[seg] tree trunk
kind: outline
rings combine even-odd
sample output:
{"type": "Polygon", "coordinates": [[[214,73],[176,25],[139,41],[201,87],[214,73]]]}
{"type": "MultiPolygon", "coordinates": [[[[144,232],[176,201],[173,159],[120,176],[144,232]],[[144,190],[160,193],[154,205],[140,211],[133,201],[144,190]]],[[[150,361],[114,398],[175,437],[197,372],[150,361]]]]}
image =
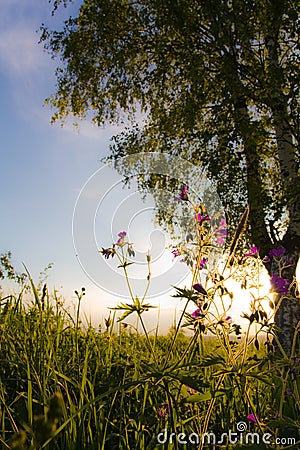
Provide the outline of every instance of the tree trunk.
{"type": "MultiPolygon", "coordinates": [[[[261,178],[259,165],[261,161],[260,146],[258,141],[259,131],[250,116],[247,102],[248,94],[241,80],[237,69],[238,65],[235,55],[234,46],[229,50],[228,62],[231,72],[231,84],[230,89],[234,107],[234,118],[237,130],[243,141],[247,172],[247,187],[250,209],[249,220],[251,229],[250,233],[252,242],[260,248],[260,254],[264,258],[273,247],[278,248],[282,246],[285,250],[283,261],[288,257],[288,264],[277,266],[275,257],[271,262],[265,265],[273,283],[276,279],[280,282],[286,281],[286,286],[290,286],[288,294],[277,286],[278,295],[276,301],[278,308],[275,317],[275,324],[277,328],[277,341],[288,356],[294,351],[298,352],[300,346],[294,340],[295,331],[300,319],[300,301],[296,283],[296,269],[300,253],[300,188],[299,163],[296,158],[296,151],[297,139],[289,120],[287,99],[282,89],[283,82],[278,53],[278,40],[280,24],[282,19],[280,11],[276,7],[265,40],[268,53],[267,59],[268,73],[265,89],[269,94],[265,100],[271,112],[276,139],[277,153],[289,222],[288,228],[280,241],[270,235],[267,226],[267,219],[264,202],[264,184],[261,178]]],[[[273,289],[276,293],[276,285],[273,289]]],[[[262,135],[262,139],[267,138],[262,135]]]]}
{"type": "MultiPolygon", "coordinates": [[[[255,137],[251,131],[253,127],[247,108],[246,100],[241,98],[235,103],[236,125],[240,132],[244,145],[246,159],[247,175],[247,183],[248,197],[250,208],[249,218],[251,230],[251,238],[254,244],[260,247],[262,257],[267,256],[270,250],[275,247],[283,247],[285,250],[283,261],[288,260],[287,264],[278,265],[275,257],[270,263],[266,263],[266,267],[271,278],[276,277],[282,280],[287,280],[287,286],[290,286],[288,294],[282,295],[279,290],[276,301],[277,311],[275,315],[275,324],[277,327],[277,339],[274,340],[275,346],[278,350],[281,346],[287,356],[299,351],[299,342],[294,340],[295,331],[300,319],[300,299],[297,291],[296,278],[296,270],[299,257],[300,247],[300,237],[298,231],[298,216],[297,201],[294,200],[293,204],[289,208],[289,216],[290,214],[289,226],[281,242],[272,242],[266,227],[264,205],[262,200],[264,191],[262,182],[259,172],[259,151],[255,137]]],[[[286,171],[289,166],[286,162],[286,158],[282,157],[284,168],[286,171]]],[[[283,143],[277,145],[281,147],[280,154],[284,154],[283,143]]],[[[294,175],[294,166],[291,171],[294,175]]],[[[291,154],[287,152],[290,158],[291,154]]]]}
{"type": "MultiPolygon", "coordinates": [[[[288,269],[282,271],[282,277],[288,281],[290,286],[289,290],[289,294],[278,294],[274,304],[278,307],[275,316],[275,323],[277,328],[276,335],[277,339],[274,339],[274,345],[276,350],[281,351],[280,346],[287,356],[290,357],[298,354],[299,348],[299,337],[297,337],[299,331],[298,326],[300,318],[300,304],[299,293],[297,292],[296,275],[296,271],[297,263],[292,263],[288,269]]],[[[276,268],[272,275],[278,275],[276,268]]]]}
{"type": "Polygon", "coordinates": [[[286,202],[286,208],[289,218],[288,228],[280,244],[285,250],[285,255],[291,261],[280,272],[273,264],[268,268],[270,275],[279,275],[290,283],[290,291],[288,295],[282,297],[278,296],[279,307],[275,316],[275,324],[280,330],[277,334],[278,340],[289,357],[293,351],[299,352],[299,339],[295,339],[300,318],[300,301],[296,281],[296,270],[300,252],[300,188],[299,163],[296,158],[297,135],[294,131],[289,119],[287,96],[282,91],[283,79],[282,70],[279,59],[279,31],[282,18],[282,11],[276,8],[272,10],[270,21],[270,34],[265,37],[266,46],[268,53],[267,60],[269,79],[267,83],[267,90],[270,94],[267,103],[271,111],[276,138],[278,158],[286,202]]]}

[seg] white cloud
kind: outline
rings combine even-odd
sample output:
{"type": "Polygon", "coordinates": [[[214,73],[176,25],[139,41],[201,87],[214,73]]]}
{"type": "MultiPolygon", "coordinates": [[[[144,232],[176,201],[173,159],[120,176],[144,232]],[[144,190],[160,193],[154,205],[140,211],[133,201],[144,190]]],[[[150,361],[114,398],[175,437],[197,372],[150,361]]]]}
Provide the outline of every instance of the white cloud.
{"type": "Polygon", "coordinates": [[[0,9],[0,56],[1,70],[6,72],[7,75],[26,75],[35,71],[46,64],[47,58],[43,53],[43,47],[38,45],[39,35],[37,31],[44,19],[51,16],[51,8],[47,1],[39,2],[35,0],[28,0],[21,2],[17,0],[1,0],[0,9]]]}
{"type": "Polygon", "coordinates": [[[15,0],[1,0],[0,5],[0,72],[9,90],[9,94],[18,113],[23,111],[28,116],[33,113],[38,104],[42,107],[43,100],[47,95],[47,91],[54,82],[54,68],[52,72],[51,67],[53,63],[50,58],[43,50],[43,46],[38,44],[39,34],[36,32],[45,16],[50,15],[50,10],[48,2],[40,2],[37,4],[36,0],[27,0],[21,3],[15,0]],[[52,74],[52,79],[48,76],[52,74]]]}
{"type": "MultiPolygon", "coordinates": [[[[38,44],[39,36],[37,30],[43,21],[51,21],[51,9],[47,2],[37,5],[35,0],[28,0],[20,5],[18,0],[0,0],[0,73],[9,82],[10,94],[18,113],[49,123],[51,116],[50,108],[42,108],[43,101],[55,91],[55,75],[56,61],[52,61],[49,54],[44,51],[42,44],[38,44]]],[[[76,133],[93,141],[107,139],[113,134],[120,132],[124,127],[118,126],[97,127],[88,120],[80,121],[78,129],[74,128],[72,117],[69,117],[64,126],[63,130],[74,135],[76,133]]],[[[57,13],[56,21],[62,22],[62,14],[57,13]]]]}
{"type": "Polygon", "coordinates": [[[13,28],[0,32],[0,57],[1,71],[5,72],[7,77],[8,74],[19,77],[26,77],[46,66],[47,62],[41,48],[39,48],[37,42],[38,36],[35,31],[26,26],[24,26],[13,28]]]}
{"type": "MultiPolygon", "coordinates": [[[[79,120],[75,118],[71,114],[65,121],[62,128],[65,131],[72,134],[76,133],[80,136],[85,137],[92,140],[98,140],[100,139],[109,140],[111,136],[119,133],[124,130],[124,125],[112,125],[98,126],[95,124],[91,123],[88,119],[84,120],[79,120]],[[74,126],[73,123],[77,123],[77,126],[74,126]]],[[[56,126],[61,126],[57,124],[56,126]]]]}

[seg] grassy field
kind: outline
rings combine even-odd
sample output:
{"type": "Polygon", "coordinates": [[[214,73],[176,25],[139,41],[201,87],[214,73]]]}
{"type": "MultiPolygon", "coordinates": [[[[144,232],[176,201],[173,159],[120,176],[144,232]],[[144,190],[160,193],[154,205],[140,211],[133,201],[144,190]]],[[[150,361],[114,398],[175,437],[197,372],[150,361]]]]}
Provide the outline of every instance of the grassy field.
{"type": "Polygon", "coordinates": [[[25,304],[23,290],[18,295],[2,296],[0,314],[0,350],[1,368],[0,393],[1,449],[40,449],[93,450],[133,449],[246,448],[299,448],[297,443],[299,427],[298,359],[290,360],[274,356],[268,345],[264,345],[248,333],[239,334],[232,324],[220,321],[214,339],[208,339],[200,321],[195,321],[193,337],[185,337],[181,328],[172,329],[167,336],[138,334],[128,327],[117,327],[113,319],[107,319],[105,329],[82,328],[79,317],[80,302],[85,290],[77,292],[78,310],[74,319],[65,309],[62,299],[48,293],[47,286],[39,289],[31,283],[31,300],[25,304]],[[229,437],[230,430],[239,434],[229,437]],[[276,438],[281,440],[279,444],[274,443],[276,438]]]}

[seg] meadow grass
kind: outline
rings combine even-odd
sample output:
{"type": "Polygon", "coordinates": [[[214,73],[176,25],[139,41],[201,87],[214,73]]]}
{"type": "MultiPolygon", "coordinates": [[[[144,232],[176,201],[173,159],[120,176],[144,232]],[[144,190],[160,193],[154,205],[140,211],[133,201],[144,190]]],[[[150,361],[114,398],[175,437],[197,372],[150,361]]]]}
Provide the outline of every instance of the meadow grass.
{"type": "MultiPolygon", "coordinates": [[[[263,443],[259,445],[197,443],[195,435],[201,437],[205,432],[220,434],[235,429],[237,423],[246,422],[249,431],[276,436],[294,437],[298,429],[298,393],[297,360],[291,368],[291,361],[272,357],[262,344],[257,350],[258,344],[252,336],[242,333],[237,340],[228,331],[228,323],[220,324],[218,337],[206,339],[200,329],[195,326],[193,337],[186,337],[181,330],[173,329],[165,336],[139,334],[130,328],[116,328],[114,319],[107,319],[105,328],[82,327],[78,314],[72,319],[57,294],[50,295],[46,285],[40,290],[31,283],[31,302],[24,302],[24,293],[1,297],[0,324],[0,351],[1,367],[0,394],[1,448],[24,450],[44,449],[91,450],[114,449],[229,448],[288,448],[263,443]],[[182,443],[185,438],[175,439],[180,433],[193,437],[192,442],[182,443]],[[169,438],[156,437],[165,429],[169,438]],[[176,433],[170,441],[170,433],[176,433]]],[[[83,291],[77,294],[79,307],[83,291]]]]}

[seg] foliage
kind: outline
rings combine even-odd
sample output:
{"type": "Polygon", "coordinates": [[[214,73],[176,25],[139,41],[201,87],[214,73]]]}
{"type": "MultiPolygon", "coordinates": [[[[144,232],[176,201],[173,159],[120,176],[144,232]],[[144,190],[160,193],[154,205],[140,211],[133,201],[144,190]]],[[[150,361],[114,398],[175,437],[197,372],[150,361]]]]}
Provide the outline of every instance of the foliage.
{"type": "Polygon", "coordinates": [[[17,272],[14,267],[11,260],[12,256],[11,252],[8,252],[0,254],[0,280],[7,279],[15,281],[16,283],[24,285],[25,283],[26,278],[26,274],[17,272]]]}
{"type": "Polygon", "coordinates": [[[252,239],[266,254],[273,243],[280,238],[276,233],[287,209],[291,213],[291,202],[295,203],[299,186],[299,92],[297,83],[299,43],[299,3],[294,1],[234,1],[212,0],[204,2],[189,0],[178,2],[171,1],[137,2],[118,0],[97,1],[87,0],[82,2],[78,16],[66,21],[64,31],[52,32],[43,27],[42,39],[54,56],[59,55],[62,63],[57,72],[58,82],[57,93],[48,101],[56,108],[52,120],[63,119],[70,114],[81,118],[87,115],[98,124],[122,120],[122,110],[132,121],[137,113],[144,112],[144,126],[131,127],[118,137],[112,154],[113,158],[139,151],[143,152],[155,149],[186,157],[191,163],[204,165],[212,178],[217,180],[222,200],[237,220],[236,211],[249,200],[255,217],[251,217],[252,239]]]}

